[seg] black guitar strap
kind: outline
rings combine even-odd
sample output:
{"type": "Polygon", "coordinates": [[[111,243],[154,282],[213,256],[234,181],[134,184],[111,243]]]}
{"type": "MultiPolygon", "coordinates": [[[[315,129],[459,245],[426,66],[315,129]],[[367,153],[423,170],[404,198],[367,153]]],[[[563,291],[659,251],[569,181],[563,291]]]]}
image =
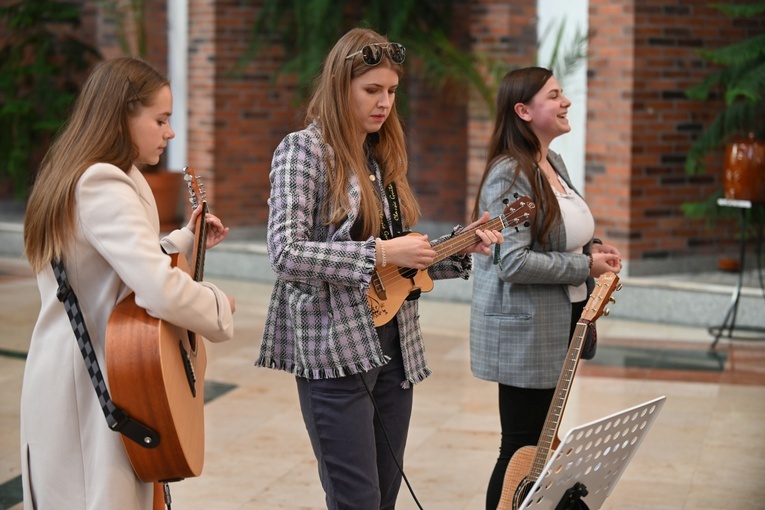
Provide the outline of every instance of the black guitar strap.
{"type": "MultiPolygon", "coordinates": [[[[380,211],[381,221],[381,230],[380,237],[387,240],[404,234],[403,226],[401,218],[401,210],[399,205],[397,189],[394,182],[390,182],[385,188],[385,196],[388,202],[391,215],[390,225],[382,210],[380,211]]],[[[406,299],[408,301],[416,300],[421,296],[421,289],[415,289],[410,292],[406,299]]]]}
{"type": "Polygon", "coordinates": [[[380,238],[388,240],[403,235],[403,227],[401,219],[401,213],[398,198],[397,190],[394,182],[390,182],[385,188],[385,196],[388,202],[391,215],[391,227],[384,213],[382,209],[380,212],[381,222],[381,227],[380,238]]]}
{"type": "Polygon", "coordinates": [[[61,260],[52,260],[51,263],[58,287],[56,296],[64,305],[75,336],[100,404],[108,425],[111,430],[121,433],[144,448],[155,448],[159,445],[160,437],[156,432],[130,417],[113,403],[110,396],[92,344],[78,300],[68,281],[64,265],[61,260]]]}

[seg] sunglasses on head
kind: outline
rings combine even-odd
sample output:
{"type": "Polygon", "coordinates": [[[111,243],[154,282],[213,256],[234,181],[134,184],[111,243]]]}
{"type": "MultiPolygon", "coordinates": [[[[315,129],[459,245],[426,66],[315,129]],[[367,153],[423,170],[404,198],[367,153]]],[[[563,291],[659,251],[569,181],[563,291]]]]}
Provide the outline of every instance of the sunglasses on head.
{"type": "Polygon", "coordinates": [[[347,56],[346,60],[351,59],[357,55],[361,55],[365,64],[372,66],[379,64],[385,51],[391,61],[397,64],[402,64],[405,59],[405,55],[406,51],[404,46],[398,43],[373,43],[363,47],[362,49],[347,56]]]}

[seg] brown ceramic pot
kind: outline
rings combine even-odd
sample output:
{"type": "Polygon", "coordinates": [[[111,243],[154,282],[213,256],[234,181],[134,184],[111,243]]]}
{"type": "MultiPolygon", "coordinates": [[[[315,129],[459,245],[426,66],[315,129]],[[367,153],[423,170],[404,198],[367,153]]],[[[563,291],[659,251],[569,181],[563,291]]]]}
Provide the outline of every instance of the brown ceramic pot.
{"type": "Polygon", "coordinates": [[[180,194],[184,187],[183,182],[183,174],[180,173],[163,170],[156,172],[147,172],[143,174],[151,188],[154,195],[158,211],[160,223],[160,228],[162,232],[173,230],[179,227],[181,220],[178,210],[180,194]]]}
{"type": "Polygon", "coordinates": [[[765,142],[756,140],[751,133],[749,139],[730,143],[727,145],[725,159],[724,186],[724,198],[765,203],[765,142]]]}

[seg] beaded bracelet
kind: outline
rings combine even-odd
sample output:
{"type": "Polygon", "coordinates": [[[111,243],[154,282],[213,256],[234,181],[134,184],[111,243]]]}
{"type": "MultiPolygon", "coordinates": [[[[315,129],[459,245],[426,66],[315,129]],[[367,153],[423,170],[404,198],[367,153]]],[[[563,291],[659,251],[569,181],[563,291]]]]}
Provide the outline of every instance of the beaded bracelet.
{"type": "Polygon", "coordinates": [[[386,259],[386,255],[384,247],[382,243],[382,241],[379,237],[375,239],[376,242],[376,246],[379,246],[381,257],[381,267],[386,267],[387,263],[386,259]]]}

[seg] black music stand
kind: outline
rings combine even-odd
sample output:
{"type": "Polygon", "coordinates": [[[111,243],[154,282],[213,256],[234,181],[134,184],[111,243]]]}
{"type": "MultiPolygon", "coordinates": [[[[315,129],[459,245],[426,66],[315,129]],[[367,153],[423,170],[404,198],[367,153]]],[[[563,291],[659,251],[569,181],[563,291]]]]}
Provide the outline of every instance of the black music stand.
{"type": "MultiPolygon", "coordinates": [[[[719,198],[716,203],[722,207],[732,207],[739,208],[741,212],[741,234],[738,279],[732,295],[731,300],[721,325],[717,326],[710,326],[707,331],[714,336],[714,340],[710,346],[710,350],[714,350],[723,333],[727,328],[727,339],[733,339],[733,332],[736,327],[735,323],[743,284],[743,278],[745,267],[746,244],[747,234],[747,210],[762,204],[754,203],[748,200],[737,200],[733,199],[719,198]]],[[[765,333],[765,329],[756,327],[750,327],[738,326],[739,330],[757,333],[765,333]]]]}
{"type": "Polygon", "coordinates": [[[611,492],[666,401],[665,395],[655,399],[570,430],[551,457],[541,476],[532,487],[518,510],[572,510],[581,509],[598,510],[611,492]]]}

